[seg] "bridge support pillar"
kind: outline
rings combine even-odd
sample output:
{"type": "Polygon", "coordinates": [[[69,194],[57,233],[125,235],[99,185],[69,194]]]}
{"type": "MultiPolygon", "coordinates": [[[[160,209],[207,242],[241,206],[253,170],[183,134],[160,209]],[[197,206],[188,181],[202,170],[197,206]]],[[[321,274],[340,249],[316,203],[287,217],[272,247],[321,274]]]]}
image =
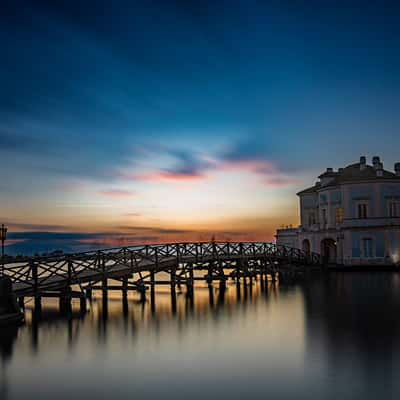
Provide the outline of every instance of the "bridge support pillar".
{"type": "Polygon", "coordinates": [[[241,291],[240,282],[238,278],[236,281],[236,288],[237,296],[237,300],[240,300],[241,298],[241,291]]]}
{"type": "Polygon", "coordinates": [[[150,289],[151,301],[152,307],[155,303],[155,273],[153,269],[150,273],[150,289]]]}
{"type": "Polygon", "coordinates": [[[124,298],[123,296],[122,301],[122,306],[124,319],[126,319],[128,316],[128,302],[127,298],[124,298]]]}
{"type": "Polygon", "coordinates": [[[61,313],[69,313],[72,311],[71,298],[71,291],[70,287],[69,287],[65,289],[60,293],[59,302],[59,309],[61,313]]]}
{"type": "Polygon", "coordinates": [[[86,306],[87,306],[86,302],[86,298],[84,294],[83,293],[81,297],[80,295],[80,311],[82,314],[86,313],[87,309],[86,306]]]}
{"type": "Polygon", "coordinates": [[[107,286],[108,282],[107,278],[106,278],[102,280],[102,294],[103,298],[107,298],[108,293],[107,292],[107,286]]]}
{"type": "Polygon", "coordinates": [[[123,298],[127,298],[128,279],[128,277],[123,277],[122,286],[122,296],[123,298]]]}
{"type": "Polygon", "coordinates": [[[260,271],[260,287],[262,292],[264,292],[265,288],[264,273],[264,265],[262,265],[260,271]]]}
{"type": "Polygon", "coordinates": [[[194,293],[194,277],[193,268],[193,264],[190,265],[189,274],[189,279],[188,277],[186,281],[187,289],[187,297],[192,298],[194,293]]]}
{"type": "Polygon", "coordinates": [[[146,302],[146,287],[142,281],[139,281],[137,284],[137,289],[140,295],[140,300],[142,303],[146,302]]]}
{"type": "Polygon", "coordinates": [[[171,290],[171,305],[172,313],[175,314],[176,312],[176,269],[175,267],[171,269],[171,282],[170,286],[171,290]]]}
{"type": "Polygon", "coordinates": [[[41,295],[36,295],[34,299],[34,303],[35,313],[40,314],[42,309],[41,295]]]}
{"type": "Polygon", "coordinates": [[[212,285],[209,285],[209,303],[212,308],[214,305],[214,289],[212,285]]]}
{"type": "Polygon", "coordinates": [[[19,297],[18,300],[19,307],[23,310],[25,309],[24,298],[25,297],[19,297]]]}
{"type": "Polygon", "coordinates": [[[272,263],[271,268],[271,279],[274,284],[276,281],[276,273],[277,273],[274,265],[272,263]]]}

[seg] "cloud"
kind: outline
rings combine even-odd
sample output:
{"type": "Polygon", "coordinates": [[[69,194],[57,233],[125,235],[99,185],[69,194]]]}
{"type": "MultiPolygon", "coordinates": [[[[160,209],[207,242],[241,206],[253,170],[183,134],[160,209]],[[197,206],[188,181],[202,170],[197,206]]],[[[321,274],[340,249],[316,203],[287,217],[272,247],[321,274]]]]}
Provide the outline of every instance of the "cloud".
{"type": "MultiPolygon", "coordinates": [[[[37,224],[19,223],[7,222],[7,220],[3,219],[8,227],[10,231],[15,230],[19,230],[34,231],[37,233],[39,233],[43,231],[63,231],[68,230],[68,227],[63,225],[49,224],[37,224]]],[[[17,233],[13,233],[14,235],[17,233]]]]}
{"type": "Polygon", "coordinates": [[[100,191],[99,194],[105,197],[116,199],[117,199],[131,198],[136,196],[138,195],[134,192],[125,190],[117,189],[109,189],[111,190],[100,191]]]}
{"type": "Polygon", "coordinates": [[[119,226],[119,230],[120,229],[124,231],[135,232],[150,232],[154,234],[160,235],[171,234],[183,234],[192,233],[193,231],[184,229],[164,228],[156,227],[136,226],[126,225],[124,226],[119,226]]]}
{"type": "Polygon", "coordinates": [[[199,171],[185,172],[180,172],[172,170],[160,170],[162,171],[134,175],[131,177],[135,180],[138,180],[148,182],[184,182],[202,180],[207,178],[207,175],[204,173],[199,171]]]}
{"type": "Polygon", "coordinates": [[[194,182],[208,179],[213,173],[224,172],[247,172],[256,176],[261,184],[270,187],[277,187],[290,185],[296,182],[294,179],[286,175],[273,160],[267,159],[260,149],[256,149],[252,152],[250,146],[245,146],[242,150],[238,144],[233,149],[215,156],[216,157],[207,156],[188,150],[171,150],[167,148],[159,148],[158,150],[173,158],[174,162],[172,167],[147,172],[137,173],[117,173],[115,177],[123,180],[151,182],[179,183],[194,182]]]}

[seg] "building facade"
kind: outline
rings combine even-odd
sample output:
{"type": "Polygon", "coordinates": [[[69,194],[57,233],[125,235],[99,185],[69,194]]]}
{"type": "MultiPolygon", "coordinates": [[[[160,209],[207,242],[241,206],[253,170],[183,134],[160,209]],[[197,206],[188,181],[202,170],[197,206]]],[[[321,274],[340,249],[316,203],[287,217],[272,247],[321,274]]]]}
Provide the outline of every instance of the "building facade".
{"type": "Polygon", "coordinates": [[[277,243],[303,249],[309,251],[320,253],[326,263],[332,263],[352,266],[357,265],[400,265],[400,163],[396,163],[393,172],[384,169],[379,157],[373,157],[372,165],[368,165],[365,157],[361,157],[360,162],[335,171],[331,167],[318,177],[319,181],[313,186],[298,193],[300,204],[300,213],[301,225],[294,229],[278,229],[276,237],[277,243]]]}

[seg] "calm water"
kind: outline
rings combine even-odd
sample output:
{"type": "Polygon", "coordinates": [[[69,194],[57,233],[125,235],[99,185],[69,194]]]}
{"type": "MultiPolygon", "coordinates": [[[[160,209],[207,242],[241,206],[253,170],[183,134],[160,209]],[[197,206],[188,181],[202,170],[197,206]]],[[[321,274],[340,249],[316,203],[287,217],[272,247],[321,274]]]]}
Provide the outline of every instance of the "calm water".
{"type": "Polygon", "coordinates": [[[142,399],[163,398],[186,399],[223,398],[232,399],[255,398],[286,399],[389,399],[400,398],[400,273],[336,273],[289,287],[269,286],[268,291],[262,292],[257,284],[238,293],[234,284],[229,285],[224,294],[214,287],[211,294],[205,285],[196,287],[194,302],[187,301],[184,294],[178,294],[176,313],[171,310],[169,291],[157,291],[155,309],[148,303],[141,305],[134,294],[124,306],[119,297],[110,296],[106,309],[100,299],[94,299],[87,314],[82,318],[77,311],[70,320],[58,317],[57,302],[48,301],[43,307],[42,320],[36,324],[27,308],[27,324],[14,331],[0,330],[1,354],[0,399],[66,399],[95,398],[142,399]]]}

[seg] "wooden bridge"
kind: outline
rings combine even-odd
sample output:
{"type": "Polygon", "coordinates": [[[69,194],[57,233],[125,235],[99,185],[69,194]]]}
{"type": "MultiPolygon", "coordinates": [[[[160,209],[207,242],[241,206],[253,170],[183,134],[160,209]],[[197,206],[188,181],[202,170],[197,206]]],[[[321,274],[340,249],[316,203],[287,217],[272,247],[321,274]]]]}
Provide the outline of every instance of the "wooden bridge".
{"type": "Polygon", "coordinates": [[[13,290],[23,306],[25,296],[35,298],[35,308],[41,308],[41,297],[56,297],[60,299],[60,308],[69,308],[71,298],[80,298],[82,311],[86,310],[86,299],[91,298],[93,290],[101,290],[106,297],[108,290],[121,290],[124,297],[130,289],[139,292],[142,301],[146,300],[146,292],[149,288],[154,302],[155,285],[169,285],[174,296],[176,286],[184,285],[188,296],[193,295],[194,280],[202,280],[210,284],[214,281],[219,281],[222,287],[228,278],[235,279],[238,284],[241,279],[245,281],[260,278],[262,286],[267,278],[283,280],[290,279],[306,270],[320,265],[320,255],[271,243],[202,242],[204,243],[190,243],[143,245],[53,256],[27,258],[20,262],[5,263],[4,275],[10,277],[13,283],[13,290]],[[107,284],[110,279],[114,284],[107,284]]]}

